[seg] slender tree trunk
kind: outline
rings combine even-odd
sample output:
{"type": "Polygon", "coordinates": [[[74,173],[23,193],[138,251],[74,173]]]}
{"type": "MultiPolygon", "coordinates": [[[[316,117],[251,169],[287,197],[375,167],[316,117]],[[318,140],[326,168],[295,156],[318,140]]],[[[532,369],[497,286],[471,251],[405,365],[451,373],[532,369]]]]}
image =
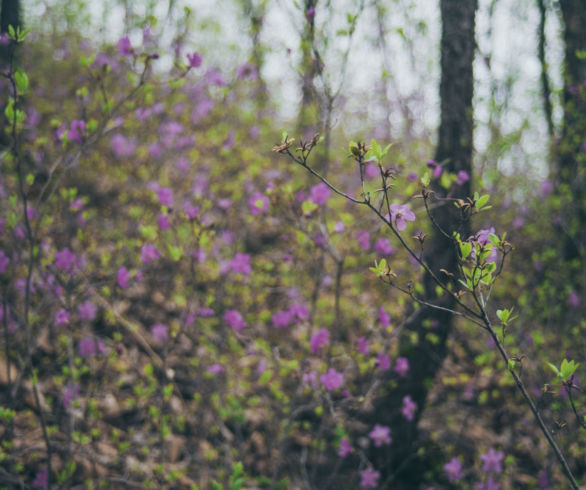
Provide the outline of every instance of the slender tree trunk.
{"type": "Polygon", "coordinates": [[[586,7],[583,0],[560,0],[560,4],[564,27],[563,35],[565,47],[563,105],[564,115],[561,136],[557,150],[557,187],[564,203],[562,211],[565,240],[563,253],[566,261],[574,268],[572,281],[575,288],[580,289],[582,272],[580,265],[584,258],[586,234],[584,223],[586,222],[586,58],[586,7]]]}
{"type": "Polygon", "coordinates": [[[301,68],[301,82],[302,96],[301,105],[298,118],[298,134],[305,139],[313,135],[305,134],[310,131],[318,129],[314,126],[319,122],[319,118],[314,80],[318,73],[319,66],[314,54],[315,30],[315,12],[318,0],[304,0],[304,27],[301,42],[301,51],[302,55],[301,68]]]}
{"type": "MultiPolygon", "coordinates": [[[[8,28],[11,24],[15,29],[21,25],[20,14],[20,0],[2,0],[0,15],[0,31],[3,35],[8,32],[8,28]]],[[[0,105],[0,133],[0,147],[8,145],[8,138],[3,128],[6,126],[6,119],[4,113],[7,97],[3,96],[0,105]]],[[[0,45],[0,70],[2,70],[9,65],[10,51],[14,48],[9,45],[0,45]]]]}
{"type": "MultiPolygon", "coordinates": [[[[394,443],[381,449],[374,448],[370,456],[382,475],[383,488],[419,488],[429,459],[424,446],[417,445],[418,433],[417,426],[433,378],[441,367],[447,352],[447,340],[454,316],[450,313],[424,307],[415,312],[408,324],[400,355],[408,359],[410,368],[408,375],[400,379],[396,385],[386,388],[386,394],[374,400],[374,410],[369,418],[371,422],[391,427],[394,443]],[[413,421],[409,421],[400,413],[404,398],[408,394],[419,408],[413,421]],[[416,344],[409,341],[416,332],[416,344]]],[[[475,50],[475,15],[477,7],[477,0],[441,0],[442,29],[441,46],[441,121],[435,161],[444,164],[444,169],[451,172],[466,171],[471,176],[473,135],[473,62],[475,50]]],[[[439,269],[457,272],[457,258],[451,241],[436,232],[425,239],[424,257],[437,277],[446,277],[439,269]]],[[[458,211],[451,200],[433,210],[434,219],[449,234],[457,230],[465,237],[469,235],[468,223],[459,219],[458,211]]],[[[438,297],[436,293],[436,283],[427,275],[423,278],[426,300],[449,309],[455,308],[454,299],[445,295],[438,297]]],[[[463,198],[470,194],[470,181],[452,191],[451,197],[463,198]]],[[[445,191],[438,187],[433,190],[440,197],[445,191]]]]}

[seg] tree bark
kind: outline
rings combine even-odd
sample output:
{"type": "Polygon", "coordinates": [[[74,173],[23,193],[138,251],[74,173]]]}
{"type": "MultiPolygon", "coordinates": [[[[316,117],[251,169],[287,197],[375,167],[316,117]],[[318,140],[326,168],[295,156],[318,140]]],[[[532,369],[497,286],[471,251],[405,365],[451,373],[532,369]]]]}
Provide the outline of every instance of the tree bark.
{"type": "MultiPolygon", "coordinates": [[[[406,327],[406,334],[401,343],[401,356],[408,358],[410,369],[408,375],[387,388],[383,396],[375,399],[370,422],[391,427],[393,442],[390,446],[378,449],[374,447],[370,455],[381,475],[382,488],[417,488],[422,482],[424,471],[429,467],[430,455],[416,451],[426,447],[418,443],[419,434],[417,426],[433,379],[441,367],[447,352],[447,341],[453,320],[453,314],[424,306],[414,313],[406,327]],[[403,398],[408,395],[419,406],[414,420],[408,421],[401,413],[403,398]],[[409,339],[416,333],[417,343],[411,343],[409,339]]],[[[470,176],[472,168],[473,122],[473,62],[475,50],[475,15],[477,8],[477,0],[440,0],[442,21],[440,98],[441,102],[441,120],[435,160],[450,172],[466,171],[470,176]]],[[[424,257],[436,277],[445,278],[440,268],[456,273],[457,258],[452,242],[439,233],[432,233],[425,241],[424,257]]],[[[449,234],[456,230],[466,237],[470,234],[468,223],[461,220],[453,201],[438,201],[439,205],[433,212],[434,220],[449,234]]],[[[438,297],[435,283],[430,275],[426,274],[423,279],[426,301],[452,310],[456,306],[453,298],[445,294],[438,297]]],[[[450,197],[463,198],[470,195],[470,181],[451,190],[450,197]]],[[[436,196],[445,196],[445,191],[437,185],[434,189],[436,196]]]]}

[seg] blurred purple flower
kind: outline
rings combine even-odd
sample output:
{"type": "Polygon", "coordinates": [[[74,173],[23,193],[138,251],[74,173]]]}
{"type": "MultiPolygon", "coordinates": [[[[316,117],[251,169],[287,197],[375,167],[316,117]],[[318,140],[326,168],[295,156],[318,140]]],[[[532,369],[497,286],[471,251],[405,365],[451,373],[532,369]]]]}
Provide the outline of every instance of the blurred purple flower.
{"type": "Polygon", "coordinates": [[[157,191],[157,195],[160,203],[161,205],[169,207],[173,207],[173,193],[171,188],[167,187],[159,187],[157,191]]]}
{"type": "Polygon", "coordinates": [[[49,486],[49,474],[47,469],[43,470],[38,471],[32,484],[35,487],[40,487],[44,489],[48,488],[49,486]]]}
{"type": "Polygon", "coordinates": [[[254,216],[258,215],[262,213],[267,213],[269,208],[269,201],[268,197],[264,195],[259,192],[256,192],[249,198],[248,202],[250,209],[251,214],[254,216]]]}
{"type": "Polygon", "coordinates": [[[117,274],[117,283],[119,287],[124,289],[125,288],[129,286],[129,281],[130,275],[126,267],[124,266],[123,266],[118,269],[117,274]]]}
{"type": "Polygon", "coordinates": [[[80,319],[85,320],[92,321],[95,319],[97,312],[97,306],[93,304],[90,300],[85,301],[85,302],[78,306],[78,311],[80,319]]]}
{"type": "Polygon", "coordinates": [[[324,205],[327,201],[331,194],[331,190],[324,182],[317,184],[310,189],[309,200],[313,202],[318,205],[324,205]]]}
{"type": "Polygon", "coordinates": [[[382,256],[391,255],[395,252],[395,248],[391,246],[390,241],[388,238],[381,238],[376,242],[374,247],[376,252],[382,256]]]}
{"type": "Polygon", "coordinates": [[[457,457],[454,457],[450,462],[444,465],[444,471],[446,472],[448,479],[451,483],[455,483],[456,481],[461,480],[464,476],[462,472],[462,465],[460,461],[457,457]]]}
{"type": "Polygon", "coordinates": [[[569,293],[568,298],[568,302],[573,308],[577,308],[579,307],[581,302],[579,294],[574,290],[573,290],[569,293]]]}
{"type": "Polygon", "coordinates": [[[216,68],[210,68],[206,73],[205,77],[208,84],[223,87],[227,85],[224,78],[220,71],[216,68]]]}
{"type": "Polygon", "coordinates": [[[240,273],[244,275],[249,275],[252,271],[250,263],[250,255],[242,253],[238,253],[230,260],[230,266],[232,273],[236,274],[240,273]]]}
{"type": "Polygon", "coordinates": [[[342,458],[346,458],[353,450],[349,442],[346,438],[341,438],[340,443],[338,450],[338,455],[342,458]]]}
{"type": "Polygon", "coordinates": [[[307,21],[311,23],[314,19],[315,15],[315,9],[314,7],[310,7],[310,8],[306,10],[305,15],[307,21]]]}
{"type": "Polygon", "coordinates": [[[334,368],[330,368],[327,373],[320,374],[320,380],[327,390],[331,391],[338,388],[343,384],[344,378],[343,373],[339,373],[334,368]]]}
{"type": "Polygon", "coordinates": [[[86,127],[84,120],[75,120],[71,122],[69,131],[67,133],[67,138],[71,141],[76,143],[81,144],[84,133],[85,135],[86,127]]]}
{"type": "Polygon", "coordinates": [[[403,398],[403,403],[401,411],[402,415],[409,421],[413,421],[417,408],[417,404],[412,400],[411,396],[408,395],[403,398]]]}
{"type": "Polygon", "coordinates": [[[238,79],[243,79],[254,80],[258,78],[258,69],[253,63],[249,62],[245,62],[245,63],[238,67],[236,71],[236,75],[238,79]]]}
{"type": "Polygon", "coordinates": [[[375,447],[380,447],[383,445],[387,445],[392,443],[391,435],[391,431],[389,427],[376,424],[373,429],[368,435],[372,440],[375,447]]]}
{"type": "Polygon", "coordinates": [[[3,251],[0,250],[0,274],[4,274],[5,273],[10,262],[10,259],[5,255],[3,251]]]}
{"type": "Polygon", "coordinates": [[[381,324],[382,326],[387,327],[390,325],[391,318],[389,314],[385,310],[384,306],[380,306],[378,314],[378,320],[381,324]]]}
{"type": "Polygon", "coordinates": [[[71,405],[79,396],[79,385],[75,384],[73,386],[69,385],[66,386],[64,392],[63,396],[62,401],[64,408],[68,409],[71,405]]]}
{"type": "Polygon", "coordinates": [[[196,52],[192,52],[194,53],[189,53],[186,55],[188,62],[190,68],[198,68],[202,63],[202,57],[196,52]]]}
{"type": "Polygon", "coordinates": [[[361,487],[366,488],[376,488],[378,485],[378,481],[380,477],[380,473],[372,468],[368,468],[360,472],[361,481],[360,483],[361,487]]]}
{"type": "Polygon", "coordinates": [[[141,249],[141,261],[146,264],[152,263],[159,258],[160,252],[156,246],[152,244],[145,244],[141,249]]]}
{"type": "Polygon", "coordinates": [[[224,369],[222,365],[218,363],[216,363],[211,365],[207,368],[207,372],[214,374],[218,374],[222,372],[223,372],[224,369]]]}
{"type": "Polygon", "coordinates": [[[338,221],[335,225],[333,229],[333,231],[337,233],[341,233],[344,232],[345,228],[345,225],[343,221],[338,221]]]}
{"type": "Polygon", "coordinates": [[[214,316],[215,313],[213,309],[208,307],[202,307],[197,310],[196,314],[200,317],[205,318],[214,316]]]}
{"type": "Polygon", "coordinates": [[[242,316],[238,311],[234,310],[227,310],[224,315],[224,320],[228,325],[230,327],[240,333],[246,325],[246,323],[242,316]]]}
{"type": "Polygon", "coordinates": [[[73,268],[77,259],[76,255],[67,248],[55,253],[55,258],[54,265],[58,268],[66,272],[70,272],[73,268]]]}
{"type": "Polygon", "coordinates": [[[166,230],[170,229],[171,225],[166,214],[160,213],[157,218],[157,223],[160,229],[162,230],[166,230]]]}
{"type": "Polygon", "coordinates": [[[504,454],[500,451],[496,451],[491,447],[488,452],[480,455],[480,458],[483,462],[483,471],[489,473],[487,472],[502,473],[502,462],[504,458],[504,454]]]}
{"type": "Polygon", "coordinates": [[[409,363],[407,359],[408,358],[400,357],[396,360],[395,368],[394,370],[401,376],[406,376],[409,370],[409,363]]]}
{"type": "Polygon", "coordinates": [[[151,327],[151,333],[154,339],[158,342],[166,340],[169,338],[168,328],[169,327],[163,324],[157,324],[151,327]]]}
{"type": "Polygon", "coordinates": [[[369,250],[370,248],[370,235],[367,231],[361,230],[356,233],[356,237],[359,247],[364,250],[369,250]]]}
{"type": "Polygon", "coordinates": [[[384,371],[386,371],[390,369],[391,364],[390,360],[390,356],[381,351],[379,353],[375,362],[375,366],[378,366],[379,370],[384,371]]]}
{"type": "Polygon", "coordinates": [[[310,353],[314,354],[318,353],[321,348],[328,343],[330,338],[330,334],[328,330],[324,328],[322,328],[310,338],[310,353]]]}
{"type": "Polygon", "coordinates": [[[123,36],[118,42],[119,52],[121,56],[132,56],[133,54],[133,49],[128,35],[123,36]]]}
{"type": "Polygon", "coordinates": [[[289,311],[280,310],[273,314],[271,318],[274,328],[284,328],[289,326],[293,320],[293,314],[289,311]]]}
{"type": "Polygon", "coordinates": [[[301,321],[305,321],[309,320],[309,312],[308,307],[304,305],[299,303],[295,303],[289,307],[289,313],[297,320],[301,321]]]}
{"type": "Polygon", "coordinates": [[[111,148],[114,154],[118,158],[120,158],[132,156],[135,152],[136,148],[136,142],[128,139],[121,134],[117,133],[113,135],[110,141],[111,148]]]}
{"type": "Polygon", "coordinates": [[[60,309],[57,313],[55,317],[55,326],[59,326],[67,324],[69,322],[70,316],[68,312],[64,309],[60,309]]]}
{"type": "Polygon", "coordinates": [[[548,180],[544,180],[546,181],[541,182],[540,186],[541,192],[544,195],[549,195],[554,190],[554,186],[552,182],[548,180]]]}
{"type": "Polygon", "coordinates": [[[88,357],[92,357],[96,355],[96,342],[94,338],[88,336],[79,341],[78,348],[80,356],[84,358],[88,357]]]}
{"type": "Polygon", "coordinates": [[[356,345],[358,350],[364,355],[368,355],[369,353],[369,344],[368,340],[364,337],[361,337],[356,340],[356,345]]]}
{"type": "Polygon", "coordinates": [[[462,185],[470,180],[469,174],[466,171],[462,170],[458,172],[457,177],[457,183],[458,185],[462,185]]]}

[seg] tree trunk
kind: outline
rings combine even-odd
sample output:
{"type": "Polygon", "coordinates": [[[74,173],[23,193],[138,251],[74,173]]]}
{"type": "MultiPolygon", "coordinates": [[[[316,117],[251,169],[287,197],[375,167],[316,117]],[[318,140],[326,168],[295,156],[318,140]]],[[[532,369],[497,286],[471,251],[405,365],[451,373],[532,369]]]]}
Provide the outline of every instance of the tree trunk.
{"type": "Polygon", "coordinates": [[[574,288],[580,289],[580,277],[583,271],[580,266],[584,256],[586,235],[584,224],[586,220],[586,68],[586,9],[583,0],[560,0],[560,4],[564,27],[563,37],[565,45],[563,107],[564,112],[562,132],[557,151],[558,156],[557,181],[558,191],[564,203],[562,211],[564,235],[564,258],[573,269],[571,273],[574,288]]]}
{"type": "Polygon", "coordinates": [[[301,68],[301,82],[302,96],[301,105],[298,118],[298,129],[297,133],[304,139],[312,137],[319,119],[316,94],[314,80],[318,73],[319,65],[314,55],[315,27],[314,20],[316,7],[319,0],[304,0],[304,27],[301,42],[301,51],[302,55],[301,68]]]}
{"type": "MultiPolygon", "coordinates": [[[[390,426],[394,443],[385,448],[373,448],[371,456],[381,474],[382,487],[392,488],[416,488],[421,484],[430,456],[417,451],[426,448],[417,444],[418,434],[417,426],[433,378],[441,367],[447,352],[447,339],[452,325],[453,317],[451,313],[425,307],[416,311],[407,325],[405,338],[402,339],[400,355],[408,359],[410,368],[408,375],[400,379],[395,386],[389,386],[382,397],[375,399],[369,422],[390,426]],[[413,421],[409,421],[400,413],[404,398],[408,394],[419,408],[413,421]],[[409,342],[416,333],[417,343],[409,342]]],[[[475,50],[475,14],[477,7],[477,0],[441,0],[442,29],[441,46],[441,121],[435,161],[443,164],[445,170],[452,172],[465,171],[471,176],[473,135],[473,62],[475,50]]],[[[425,239],[424,258],[437,277],[445,278],[440,268],[456,273],[457,259],[452,242],[437,232],[425,239]]],[[[468,223],[459,219],[458,211],[451,201],[437,201],[442,204],[433,211],[434,219],[449,234],[458,230],[464,238],[470,234],[468,223]]],[[[424,282],[426,300],[452,310],[455,306],[454,300],[446,295],[438,297],[436,293],[436,284],[429,275],[425,275],[424,282]]],[[[470,181],[454,189],[450,197],[461,198],[470,196],[470,181]]],[[[433,189],[437,196],[446,195],[444,190],[437,186],[433,189]]]]}

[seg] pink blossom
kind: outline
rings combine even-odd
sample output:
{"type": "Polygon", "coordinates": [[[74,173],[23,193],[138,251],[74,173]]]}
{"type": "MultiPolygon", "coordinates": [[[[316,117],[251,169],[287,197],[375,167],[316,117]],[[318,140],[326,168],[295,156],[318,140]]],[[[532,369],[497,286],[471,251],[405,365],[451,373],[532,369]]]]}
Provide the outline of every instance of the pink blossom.
{"type": "Polygon", "coordinates": [[[55,326],[59,326],[67,324],[69,322],[70,316],[68,312],[64,309],[60,309],[57,313],[55,317],[55,326]]]}
{"type": "Polygon", "coordinates": [[[390,360],[390,356],[381,351],[378,355],[376,361],[376,363],[381,371],[388,371],[390,368],[391,364],[390,360]]]}
{"type": "Polygon", "coordinates": [[[76,143],[81,144],[84,133],[85,135],[86,127],[84,120],[75,120],[71,122],[69,131],[67,133],[67,138],[71,141],[76,143]]]}
{"type": "Polygon", "coordinates": [[[346,438],[341,438],[340,443],[340,445],[338,449],[338,455],[342,458],[346,458],[353,450],[349,442],[346,438]]]}
{"type": "Polygon", "coordinates": [[[128,35],[123,36],[118,42],[119,52],[121,56],[132,56],[133,54],[133,49],[128,35]]]}
{"type": "Polygon", "coordinates": [[[409,370],[409,363],[407,359],[408,358],[400,357],[396,360],[395,368],[394,370],[401,376],[406,376],[409,370]]]}
{"type": "Polygon", "coordinates": [[[159,187],[157,190],[157,196],[161,205],[163,206],[172,207],[173,205],[173,194],[172,189],[171,189],[167,187],[159,187]]]}
{"type": "Polygon", "coordinates": [[[65,248],[55,254],[54,265],[58,268],[66,272],[71,272],[75,264],[77,258],[75,254],[68,249],[70,248],[65,248]]]}
{"type": "Polygon", "coordinates": [[[289,312],[293,317],[295,319],[301,321],[308,321],[310,316],[308,308],[304,305],[299,303],[295,303],[289,307],[289,312]]]}
{"type": "Polygon", "coordinates": [[[464,476],[462,472],[462,465],[460,461],[456,456],[450,460],[450,462],[444,465],[444,470],[447,475],[448,479],[451,483],[455,483],[456,481],[461,480],[464,476]]]}
{"type": "Polygon", "coordinates": [[[192,53],[186,55],[189,65],[190,68],[198,68],[202,63],[202,57],[196,52],[192,53]]]}
{"type": "Polygon", "coordinates": [[[207,368],[207,372],[214,374],[218,374],[222,372],[223,372],[224,369],[222,365],[218,363],[216,363],[211,365],[207,368]]]}
{"type": "Polygon", "coordinates": [[[267,213],[269,208],[269,201],[268,197],[264,195],[259,192],[255,192],[249,199],[248,202],[251,214],[254,216],[258,215],[262,213],[267,213]]]}
{"type": "Polygon", "coordinates": [[[579,294],[574,290],[573,290],[569,293],[568,298],[568,302],[573,308],[577,308],[579,307],[581,302],[579,294]]]}
{"type": "Polygon", "coordinates": [[[117,283],[119,287],[123,289],[129,286],[129,281],[130,275],[126,267],[124,266],[123,266],[118,269],[117,274],[117,283]]]}
{"type": "Polygon", "coordinates": [[[117,133],[113,135],[110,141],[112,151],[117,158],[122,158],[131,156],[135,153],[136,147],[136,142],[132,140],[127,139],[121,133],[117,133]]]}
{"type": "Polygon", "coordinates": [[[92,303],[92,302],[88,300],[78,306],[78,311],[80,319],[85,320],[92,321],[95,319],[97,312],[97,306],[92,303]]]}
{"type": "Polygon", "coordinates": [[[84,338],[79,342],[78,347],[80,356],[84,358],[88,357],[92,357],[96,355],[96,342],[94,338],[89,336],[84,338]]]}
{"type": "Polygon", "coordinates": [[[199,207],[192,205],[187,199],[184,203],[184,213],[187,217],[187,218],[191,220],[195,219],[198,216],[199,212],[199,207]]]}
{"type": "Polygon", "coordinates": [[[313,22],[315,15],[315,8],[313,7],[311,7],[305,11],[305,16],[308,22],[313,22]]]}
{"type": "Polygon", "coordinates": [[[161,213],[157,218],[157,223],[160,229],[162,230],[166,230],[170,229],[171,225],[166,214],[161,213]]]}
{"type": "Polygon", "coordinates": [[[321,374],[320,379],[321,382],[325,387],[328,391],[331,391],[338,388],[343,384],[344,378],[343,373],[339,373],[334,368],[330,368],[327,373],[321,374]]]}
{"type": "Polygon", "coordinates": [[[469,174],[466,171],[462,170],[458,172],[457,177],[457,183],[458,185],[462,185],[470,180],[469,174]]]}
{"type": "Polygon", "coordinates": [[[489,473],[487,472],[502,473],[502,462],[504,458],[504,454],[500,451],[496,451],[491,447],[488,452],[480,455],[480,458],[483,462],[483,471],[489,473]]]}
{"type": "Polygon", "coordinates": [[[258,70],[256,66],[250,62],[246,62],[238,67],[236,71],[236,75],[238,79],[243,79],[254,80],[258,78],[258,70]]]}
{"type": "Polygon", "coordinates": [[[169,327],[163,324],[157,324],[151,327],[151,333],[154,339],[158,342],[166,340],[169,338],[168,328],[169,327]]]}
{"type": "Polygon", "coordinates": [[[197,310],[196,314],[200,317],[205,318],[214,316],[214,310],[211,308],[206,307],[202,307],[197,310]]]}
{"type": "Polygon", "coordinates": [[[343,221],[338,221],[335,225],[333,229],[333,231],[337,233],[341,233],[344,232],[345,228],[345,225],[343,221]]]}
{"type": "Polygon", "coordinates": [[[326,184],[322,182],[317,184],[310,189],[309,200],[313,202],[318,205],[324,205],[327,201],[331,194],[331,190],[326,184]]]}
{"type": "Polygon", "coordinates": [[[289,326],[293,320],[293,314],[289,311],[280,310],[273,314],[271,318],[274,328],[284,328],[289,326]]]}
{"type": "Polygon", "coordinates": [[[369,344],[368,340],[364,337],[361,337],[356,340],[356,345],[358,350],[364,355],[368,355],[369,353],[369,344]]]}
{"type": "Polygon", "coordinates": [[[252,271],[250,263],[250,255],[242,253],[238,253],[230,260],[230,266],[232,273],[236,274],[240,273],[244,275],[249,275],[252,271]]]}
{"type": "Polygon", "coordinates": [[[367,231],[361,230],[356,233],[356,237],[359,247],[364,250],[369,250],[370,248],[370,235],[367,231]]]}
{"type": "Polygon", "coordinates": [[[384,327],[388,327],[390,324],[391,318],[389,314],[385,310],[384,306],[380,306],[378,314],[378,320],[381,324],[384,327]]]}
{"type": "Polygon", "coordinates": [[[437,178],[441,177],[443,170],[442,166],[438,164],[432,159],[431,159],[427,161],[427,166],[432,170],[432,174],[433,178],[437,179],[437,178]]]}
{"type": "Polygon", "coordinates": [[[230,327],[240,333],[246,325],[246,323],[242,316],[238,311],[234,310],[227,310],[224,315],[224,320],[228,325],[230,327]]]}
{"type": "Polygon", "coordinates": [[[401,411],[402,415],[409,421],[413,420],[417,409],[417,405],[412,399],[409,395],[408,395],[403,398],[403,405],[401,411]]]}
{"type": "Polygon", "coordinates": [[[360,484],[362,488],[376,488],[378,485],[378,481],[380,477],[380,473],[372,468],[370,467],[366,469],[361,471],[360,474],[361,480],[360,484]]]}
{"type": "Polygon", "coordinates": [[[148,264],[153,262],[160,257],[160,252],[156,246],[152,244],[145,244],[141,249],[141,260],[143,263],[148,264]]]}
{"type": "Polygon", "coordinates": [[[542,194],[547,195],[548,195],[552,192],[553,192],[554,187],[552,182],[547,180],[546,180],[541,183],[540,187],[542,194]]]}
{"type": "Polygon", "coordinates": [[[391,435],[391,431],[389,427],[376,424],[373,429],[369,434],[369,436],[372,440],[375,447],[380,447],[383,445],[387,445],[392,443],[391,435]]]}
{"type": "Polygon", "coordinates": [[[34,487],[49,488],[49,474],[47,469],[42,470],[38,471],[32,484],[34,487]]]}
{"type": "Polygon", "coordinates": [[[416,218],[414,213],[413,213],[408,205],[391,204],[390,206],[392,223],[394,223],[399,231],[403,231],[406,227],[408,222],[413,222],[416,218]]]}
{"type": "Polygon", "coordinates": [[[329,332],[326,328],[322,328],[310,338],[310,352],[315,355],[321,348],[329,342],[330,336],[329,332]]]}
{"type": "Polygon", "coordinates": [[[3,251],[0,250],[0,274],[4,274],[5,273],[10,262],[10,259],[5,255],[3,251]]]}
{"type": "Polygon", "coordinates": [[[79,396],[79,385],[75,384],[74,386],[69,385],[65,388],[63,396],[62,401],[64,408],[68,409],[74,400],[75,401],[79,396]]]}
{"type": "Polygon", "coordinates": [[[391,254],[395,253],[395,248],[391,246],[390,241],[388,238],[381,238],[376,242],[374,247],[376,252],[380,255],[384,256],[389,255],[393,255],[391,254]]]}

